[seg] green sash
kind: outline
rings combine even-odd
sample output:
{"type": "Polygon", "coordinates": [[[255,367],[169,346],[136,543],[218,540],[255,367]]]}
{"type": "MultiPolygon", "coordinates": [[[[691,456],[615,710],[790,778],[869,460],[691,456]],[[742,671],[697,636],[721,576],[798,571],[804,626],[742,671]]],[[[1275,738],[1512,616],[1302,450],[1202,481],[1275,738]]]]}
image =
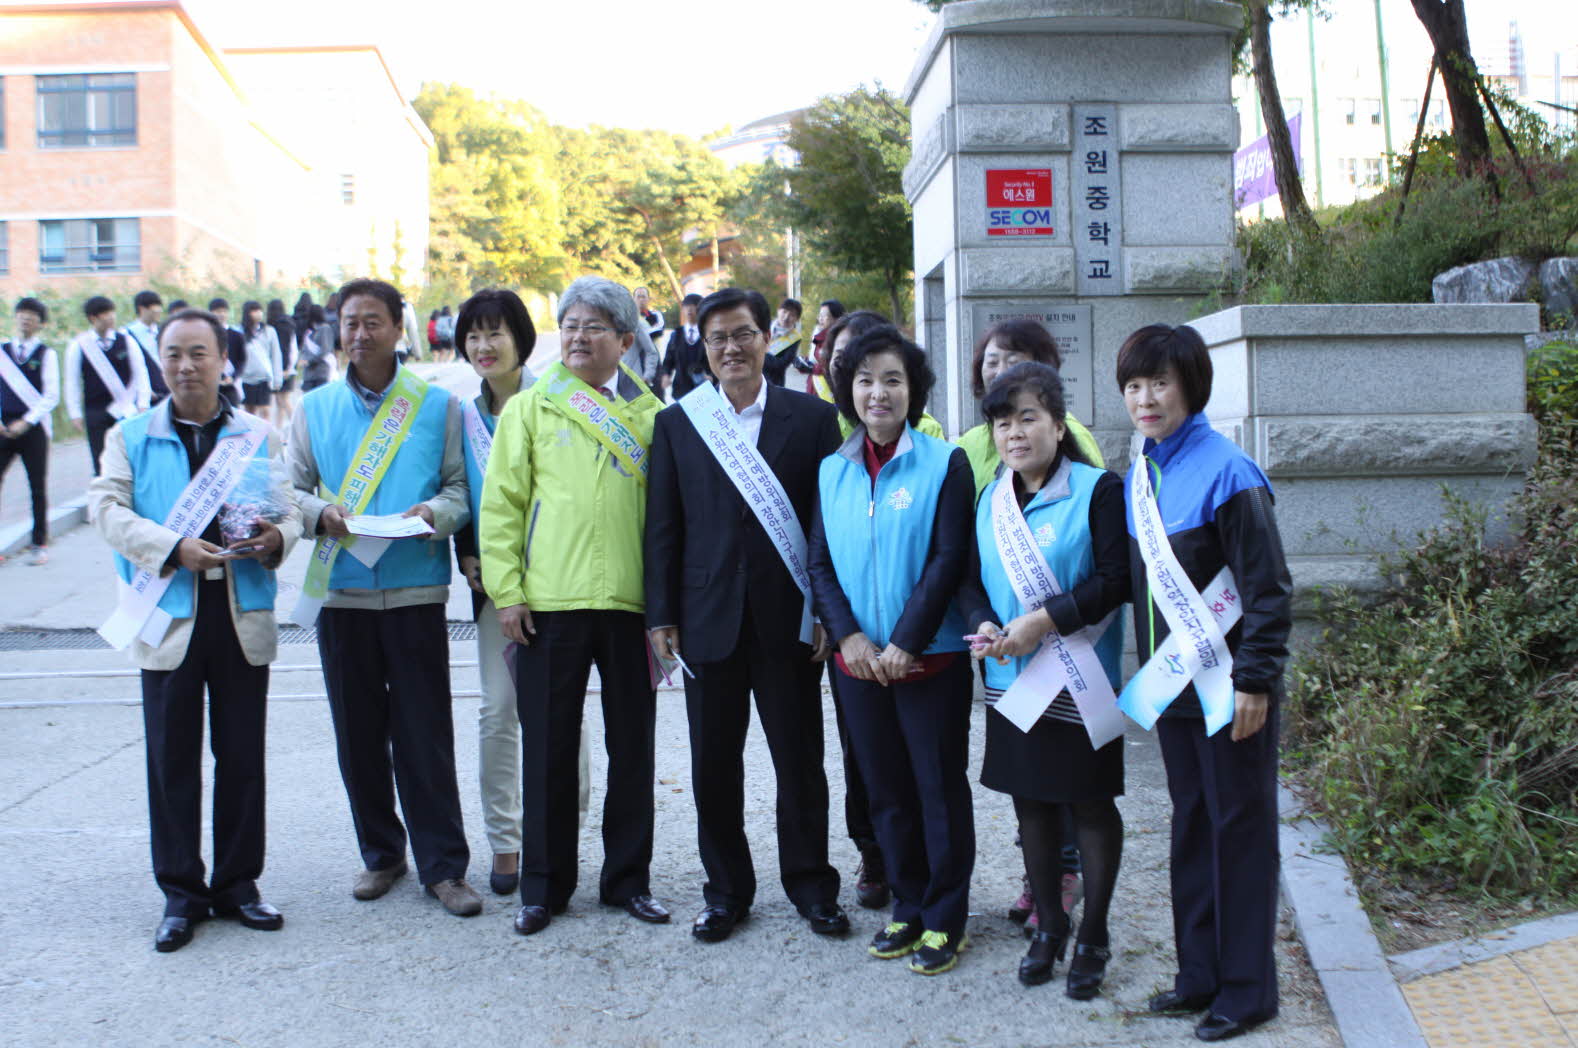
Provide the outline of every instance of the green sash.
{"type": "MultiPolygon", "coordinates": [[[[621,412],[619,402],[610,402],[561,363],[555,363],[532,387],[571,418],[641,484],[645,485],[649,466],[649,449],[637,434],[635,425],[621,412]]],[[[621,363],[619,371],[630,376],[643,391],[647,389],[628,367],[621,363]]]]}
{"type": "MultiPolygon", "coordinates": [[[[320,497],[336,500],[347,516],[355,516],[367,506],[417,417],[429,386],[405,367],[399,367],[393,386],[369,425],[341,481],[337,495],[320,482],[320,497]]],[[[327,598],[332,567],[340,552],[355,541],[354,535],[343,539],[326,535],[316,541],[293,619],[300,625],[307,626],[315,622],[320,608],[327,598]]]]}

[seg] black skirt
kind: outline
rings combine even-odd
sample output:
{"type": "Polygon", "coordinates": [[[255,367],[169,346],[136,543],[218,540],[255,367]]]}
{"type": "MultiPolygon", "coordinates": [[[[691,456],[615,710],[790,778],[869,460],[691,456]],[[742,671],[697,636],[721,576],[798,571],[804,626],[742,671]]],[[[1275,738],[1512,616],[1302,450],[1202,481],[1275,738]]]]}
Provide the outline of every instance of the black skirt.
{"type": "Polygon", "coordinates": [[[243,383],[243,401],[246,406],[266,406],[270,404],[272,399],[272,393],[267,381],[253,383],[243,383]]]}
{"type": "Polygon", "coordinates": [[[987,788],[1019,797],[1050,803],[1069,803],[1118,797],[1124,793],[1123,751],[1126,741],[1121,737],[1094,751],[1083,725],[1041,716],[1030,732],[1023,732],[993,707],[986,712],[986,746],[980,781],[987,788]]]}

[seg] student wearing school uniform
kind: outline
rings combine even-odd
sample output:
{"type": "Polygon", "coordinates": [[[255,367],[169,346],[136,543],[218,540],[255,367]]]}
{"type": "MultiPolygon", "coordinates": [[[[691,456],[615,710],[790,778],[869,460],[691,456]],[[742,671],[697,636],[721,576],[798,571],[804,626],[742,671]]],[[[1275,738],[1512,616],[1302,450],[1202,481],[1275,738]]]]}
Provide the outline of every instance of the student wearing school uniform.
{"type": "Polygon", "coordinates": [[[285,477],[279,435],[265,423],[233,409],[218,394],[226,335],[214,315],[184,309],[163,326],[160,345],[164,377],[173,394],[157,408],[122,422],[108,434],[100,474],[88,488],[93,522],[116,553],[117,571],[129,589],[149,594],[143,604],[127,596],[102,631],[127,647],[141,672],[153,868],[166,905],[154,942],[159,953],[176,951],[191,942],[196,925],[212,916],[235,919],[248,928],[272,932],[283,925],[281,912],[262,900],[257,885],[264,861],[264,727],[270,663],[276,655],[275,570],[293,546],[302,521],[285,477]],[[222,492],[246,491],[250,500],[265,494],[285,514],[276,522],[256,521],[249,535],[224,547],[218,517],[181,519],[185,493],[211,487],[222,492]],[[213,871],[208,875],[201,856],[204,690],[214,762],[213,871]]]}
{"type": "Polygon", "coordinates": [[[1060,899],[1066,822],[1072,820],[1084,865],[1084,907],[1067,979],[1067,996],[1084,1001],[1097,995],[1110,956],[1107,917],[1121,857],[1123,822],[1113,799],[1123,791],[1123,739],[1115,692],[1123,646],[1121,624],[1111,618],[1129,596],[1128,552],[1123,525],[1123,489],[1118,477],[1089,463],[1067,423],[1062,380],[1055,367],[1030,361],[1005,371],[981,403],[1005,469],[988,486],[975,511],[975,558],[958,597],[966,620],[983,639],[976,657],[985,659],[987,734],[981,784],[1012,796],[1038,922],[1017,977],[1029,987],[1050,981],[1073,932],[1060,899]],[[1060,665],[1059,653],[1042,645],[1054,633],[1066,652],[1077,643],[1088,657],[1084,667],[1106,678],[1093,688],[1108,705],[1108,739],[1096,746],[1064,676],[1046,672],[1060,665]],[[1019,687],[1042,686],[1033,701],[1046,704],[1027,729],[1000,711],[998,701],[1035,664],[1038,671],[1019,687]]]}
{"type": "Polygon", "coordinates": [[[143,351],[151,392],[151,405],[156,406],[170,393],[163,377],[158,351],[158,331],[164,308],[161,296],[152,290],[138,292],[133,301],[136,318],[124,328],[143,351]]]}
{"type": "Polygon", "coordinates": [[[1204,413],[1212,388],[1212,364],[1203,341],[1193,328],[1152,325],[1135,331],[1119,350],[1116,381],[1144,447],[1129,469],[1126,498],[1136,642],[1142,666],[1119,699],[1127,713],[1156,727],[1172,800],[1171,892],[1178,971],[1173,988],[1150,998],[1149,1011],[1165,1014],[1207,1013],[1195,1029],[1199,1040],[1235,1038],[1276,1016],[1278,1008],[1274,952],[1278,898],[1277,764],[1281,693],[1291,619],[1291,583],[1272,507],[1272,487],[1257,463],[1212,427],[1204,413]],[[1148,674],[1159,652],[1188,674],[1188,683],[1170,671],[1148,674]],[[1195,633],[1187,647],[1170,643],[1173,617],[1195,633]],[[1237,604],[1240,619],[1224,631],[1216,619],[1237,604]]]}
{"type": "Polygon", "coordinates": [[[64,397],[68,416],[87,435],[93,474],[97,476],[106,433],[117,422],[147,409],[151,395],[145,357],[139,346],[125,333],[116,329],[115,303],[105,296],[93,296],[83,306],[90,328],[73,339],[68,347],[63,376],[65,387],[64,397]]]}
{"type": "Polygon", "coordinates": [[[28,480],[33,518],[28,564],[38,567],[48,562],[48,527],[47,473],[51,431],[51,414],[59,399],[59,372],[55,352],[36,337],[49,316],[47,308],[40,300],[26,296],[16,303],[12,340],[0,344],[0,480],[15,458],[20,458],[28,480]]]}
{"type": "Polygon", "coordinates": [[[340,764],[364,868],[353,882],[352,895],[363,902],[381,898],[406,871],[407,834],[423,888],[455,916],[473,916],[482,910],[481,898],[465,880],[469,857],[456,780],[446,608],[451,573],[448,540],[469,517],[460,410],[457,398],[397,365],[394,348],[401,337],[401,298],[397,289],[382,281],[357,279],[340,289],[339,323],[349,363],[344,379],[312,390],[294,416],[288,455],[308,537],[317,539],[294,618],[303,625],[315,624],[340,764]],[[344,543],[351,537],[347,519],[363,515],[418,517],[433,531],[426,536],[344,543]],[[405,823],[395,814],[396,785],[405,823]]]}
{"type": "Polygon", "coordinates": [[[914,955],[908,967],[919,974],[934,975],[952,970],[966,944],[969,884],[975,858],[973,807],[967,771],[972,681],[964,624],[953,601],[970,559],[972,482],[964,452],[916,427],[935,379],[921,350],[889,325],[868,331],[848,345],[834,370],[834,391],[841,413],[856,424],[853,434],[819,466],[818,506],[810,536],[810,568],[817,609],[837,647],[838,686],[848,733],[868,792],[871,813],[893,897],[892,919],[873,939],[867,952],[882,960],[914,955]]]}

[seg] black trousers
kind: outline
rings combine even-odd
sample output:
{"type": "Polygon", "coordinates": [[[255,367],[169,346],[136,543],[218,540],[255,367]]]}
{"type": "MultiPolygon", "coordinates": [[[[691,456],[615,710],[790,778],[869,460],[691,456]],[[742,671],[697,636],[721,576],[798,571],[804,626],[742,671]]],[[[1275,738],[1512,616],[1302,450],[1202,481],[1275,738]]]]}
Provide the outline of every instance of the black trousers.
{"type": "Polygon", "coordinates": [[[1275,1016],[1278,1010],[1274,949],[1279,887],[1277,799],[1278,711],[1274,701],[1265,726],[1256,735],[1235,744],[1229,726],[1207,737],[1200,717],[1162,717],[1156,724],[1172,800],[1171,883],[1178,971],[1174,989],[1185,995],[1214,995],[1213,1012],[1234,1020],[1275,1016]]]}
{"type": "Polygon", "coordinates": [[[820,695],[821,665],[810,661],[810,648],[797,643],[778,653],[762,650],[747,606],[736,649],[727,659],[692,666],[696,677],[685,682],[700,855],[707,878],[702,891],[707,904],[746,908],[753,903],[757,882],[744,824],[744,750],[753,694],[776,776],[776,823],[781,883],[787,896],[802,914],[818,903],[835,903],[839,892],[839,875],[828,861],[829,795],[823,760],[823,719],[820,695]]]}
{"type": "Polygon", "coordinates": [[[975,861],[973,800],[967,773],[971,701],[971,661],[962,654],[942,671],[923,680],[884,686],[844,675],[840,681],[848,727],[869,793],[874,825],[894,897],[893,920],[906,922],[920,921],[925,930],[961,934],[967,921],[969,884],[975,861]]]}
{"type": "Polygon", "coordinates": [[[858,848],[865,848],[877,844],[871,815],[869,797],[848,732],[839,685],[842,675],[833,662],[826,663],[829,686],[832,694],[843,765],[845,790],[844,811],[847,835],[858,848]]]}
{"type": "Polygon", "coordinates": [[[248,664],[235,634],[224,581],[201,583],[190,647],[181,665],[172,671],[142,670],[141,677],[146,740],[152,859],[156,881],[166,897],[165,916],[204,917],[211,907],[232,908],[259,898],[255,882],[264,865],[265,722],[269,667],[248,664]],[[211,750],[215,759],[213,812],[213,878],[206,882],[201,843],[202,744],[205,688],[207,692],[211,750]]]}
{"type": "Polygon", "coordinates": [[[100,461],[107,433],[119,420],[103,409],[86,408],[84,416],[84,425],[88,442],[93,476],[97,477],[100,472],[100,461]]]}
{"type": "Polygon", "coordinates": [[[535,636],[531,645],[516,650],[516,691],[523,746],[523,827],[520,878],[521,903],[560,909],[568,904],[578,881],[578,757],[589,671],[596,664],[601,682],[608,770],[602,821],[604,860],[599,880],[599,901],[613,904],[650,891],[649,871],[653,852],[656,702],[647,663],[644,619],[639,613],[589,609],[533,613],[535,636]]]}
{"type": "MultiPolygon", "coordinates": [[[[20,457],[28,480],[33,518],[32,545],[43,546],[48,544],[48,511],[46,486],[49,445],[49,438],[42,425],[34,425],[18,439],[0,434],[0,481],[15,458],[20,457]]],[[[0,420],[0,425],[9,425],[21,415],[0,420]]]]}
{"type": "Polygon", "coordinates": [[[407,830],[422,885],[465,876],[470,854],[463,827],[456,776],[447,632],[443,605],[437,603],[382,610],[323,608],[318,621],[318,643],[336,738],[339,762],[364,865],[369,869],[385,869],[405,859],[407,830]],[[395,810],[395,787],[407,823],[403,826],[395,810]]]}

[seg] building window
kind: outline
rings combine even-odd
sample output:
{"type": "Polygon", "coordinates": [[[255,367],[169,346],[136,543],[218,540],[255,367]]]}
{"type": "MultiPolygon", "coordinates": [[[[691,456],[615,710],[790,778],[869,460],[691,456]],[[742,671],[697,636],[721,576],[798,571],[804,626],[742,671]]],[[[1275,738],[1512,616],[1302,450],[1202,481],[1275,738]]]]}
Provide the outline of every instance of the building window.
{"type": "Polygon", "coordinates": [[[36,77],[38,100],[38,144],[40,148],[74,148],[136,145],[137,127],[135,74],[53,75],[36,77]]]}
{"type": "Polygon", "coordinates": [[[1370,124],[1374,126],[1380,126],[1382,123],[1382,104],[1380,99],[1367,99],[1366,103],[1370,124]]]}
{"type": "Polygon", "coordinates": [[[139,220],[134,218],[40,221],[39,226],[40,273],[136,272],[140,270],[140,235],[139,220]]]}
{"type": "Polygon", "coordinates": [[[1364,168],[1364,186],[1380,186],[1382,182],[1382,162],[1380,158],[1367,158],[1363,160],[1364,168]]]}
{"type": "Polygon", "coordinates": [[[1341,158],[1339,161],[1339,167],[1349,185],[1354,186],[1358,185],[1357,178],[1357,161],[1353,158],[1341,158]]]}
{"type": "Polygon", "coordinates": [[[6,222],[0,220],[0,274],[5,274],[9,272],[8,226],[6,222]]]}
{"type": "Polygon", "coordinates": [[[355,174],[342,174],[340,178],[340,191],[343,204],[349,206],[355,204],[355,174]]]}
{"type": "Polygon", "coordinates": [[[1356,122],[1357,110],[1357,99],[1349,98],[1345,98],[1340,100],[1344,108],[1346,125],[1354,125],[1356,122]]]}

